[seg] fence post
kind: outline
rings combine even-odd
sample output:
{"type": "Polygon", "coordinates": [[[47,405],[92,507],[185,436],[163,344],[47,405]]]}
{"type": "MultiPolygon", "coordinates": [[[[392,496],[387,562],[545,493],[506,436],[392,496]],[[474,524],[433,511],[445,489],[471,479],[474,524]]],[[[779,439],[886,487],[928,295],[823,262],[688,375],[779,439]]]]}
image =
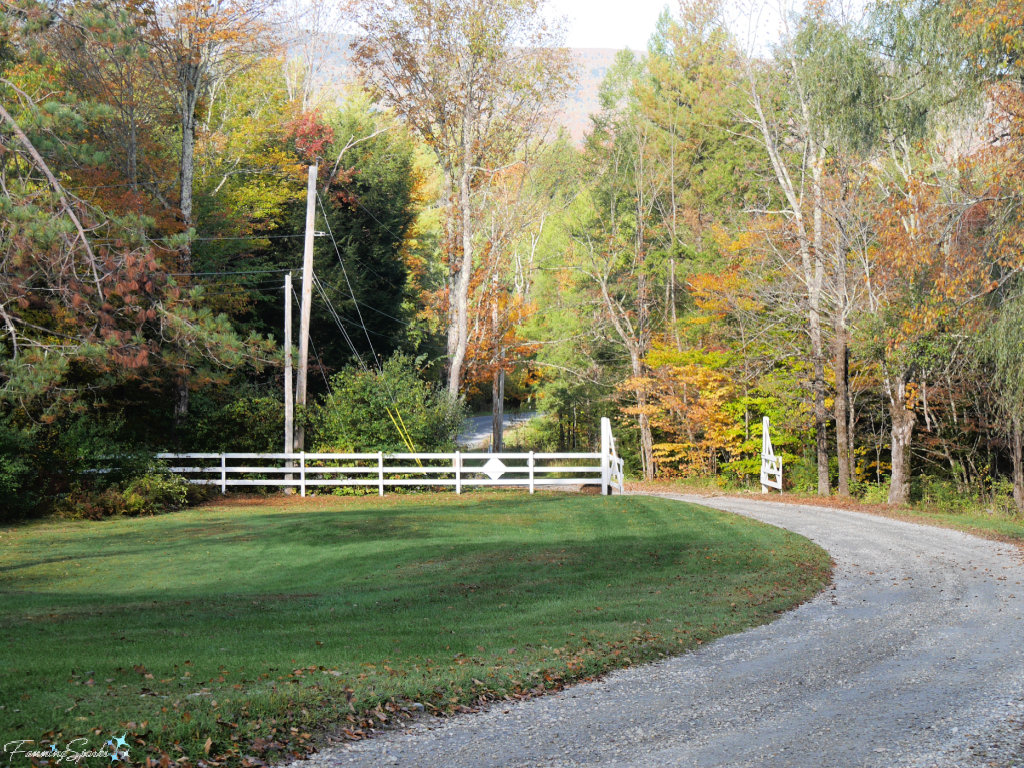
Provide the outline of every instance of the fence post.
{"type": "Polygon", "coordinates": [[[601,423],[601,479],[602,495],[610,495],[610,455],[611,449],[609,437],[610,427],[610,422],[608,418],[602,416],[601,423]]]}
{"type": "Polygon", "coordinates": [[[535,458],[534,451],[530,451],[528,462],[529,470],[529,493],[534,495],[535,489],[535,458]]]}
{"type": "Polygon", "coordinates": [[[385,495],[384,486],[383,459],[383,453],[378,451],[378,469],[379,491],[379,496],[382,497],[385,495]]]}
{"type": "Polygon", "coordinates": [[[222,453],[221,458],[221,481],[222,495],[226,495],[226,455],[222,453]]]}
{"type": "Polygon", "coordinates": [[[454,466],[455,476],[456,493],[461,495],[462,489],[461,471],[462,467],[461,456],[461,451],[456,451],[453,463],[454,466]]]}
{"type": "Polygon", "coordinates": [[[305,453],[304,451],[300,453],[300,475],[301,497],[306,497],[306,474],[305,453]]]}

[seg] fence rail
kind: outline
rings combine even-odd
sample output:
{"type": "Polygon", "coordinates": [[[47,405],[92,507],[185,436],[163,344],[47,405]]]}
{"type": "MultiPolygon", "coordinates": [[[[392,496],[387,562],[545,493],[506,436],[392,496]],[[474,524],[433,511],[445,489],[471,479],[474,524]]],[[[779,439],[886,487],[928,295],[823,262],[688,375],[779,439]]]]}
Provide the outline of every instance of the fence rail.
{"type": "Polygon", "coordinates": [[[297,487],[304,496],[308,486],[377,486],[382,496],[388,486],[453,486],[458,494],[464,486],[517,486],[529,488],[531,494],[537,487],[588,484],[600,484],[605,495],[613,488],[622,493],[624,486],[624,465],[620,457],[598,453],[387,453],[380,452],[335,454],[321,453],[269,454],[233,453],[161,453],[157,458],[171,463],[169,469],[196,484],[220,485],[222,492],[234,486],[268,486],[297,487]],[[188,459],[190,464],[172,462],[188,459]]]}
{"type": "Polygon", "coordinates": [[[382,497],[387,486],[451,486],[460,494],[464,486],[525,487],[532,493],[539,487],[591,484],[600,484],[603,494],[608,495],[614,489],[624,493],[624,461],[617,456],[609,420],[602,419],[602,451],[589,453],[535,452],[484,453],[478,452],[420,453],[161,453],[156,457],[170,463],[169,471],[182,475],[193,484],[219,485],[223,494],[228,487],[245,486],[296,487],[304,497],[307,487],[351,486],[356,487],[377,487],[382,497]],[[190,464],[174,464],[181,460],[189,460],[190,464]]]}

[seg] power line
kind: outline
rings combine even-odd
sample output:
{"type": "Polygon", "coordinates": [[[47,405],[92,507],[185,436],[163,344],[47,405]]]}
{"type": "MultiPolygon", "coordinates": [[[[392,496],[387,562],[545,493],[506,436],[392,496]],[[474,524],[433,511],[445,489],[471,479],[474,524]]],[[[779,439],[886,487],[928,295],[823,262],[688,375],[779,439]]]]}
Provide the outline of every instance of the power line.
{"type": "MultiPolygon", "coordinates": [[[[381,222],[371,211],[361,204],[356,196],[350,193],[350,200],[365,212],[381,227],[392,235],[397,240],[402,241],[401,237],[381,222]]],[[[323,210],[323,204],[321,200],[321,207],[323,210]]]]}
{"type": "Polygon", "coordinates": [[[189,238],[190,242],[201,241],[221,241],[244,240],[271,239],[299,238],[305,236],[302,234],[291,234],[287,235],[261,235],[239,236],[211,237],[199,237],[189,238]]]}
{"type": "Polygon", "coordinates": [[[281,269],[255,270],[243,271],[219,272],[200,272],[178,273],[164,273],[173,276],[198,276],[221,275],[263,274],[267,274],[291,272],[302,272],[302,268],[283,268],[281,269]]]}
{"type": "MultiPolygon", "coordinates": [[[[331,391],[330,385],[326,377],[325,368],[313,342],[311,334],[309,337],[310,344],[313,349],[314,356],[321,371],[328,393],[332,392],[331,391]]],[[[292,295],[296,302],[301,304],[301,303],[293,287],[292,291],[292,295]]]]}
{"type": "MultiPolygon", "coordinates": [[[[333,234],[325,208],[318,192],[316,192],[317,200],[320,205],[324,218],[328,233],[334,246],[341,267],[361,325],[366,336],[372,355],[377,359],[376,353],[373,347],[372,342],[367,331],[366,326],[359,308],[359,303],[355,296],[342,258],[336,241],[333,234]]],[[[383,374],[383,369],[378,359],[378,366],[383,374]]]]}
{"type": "MultiPolygon", "coordinates": [[[[391,342],[397,341],[393,336],[386,334],[367,328],[366,331],[371,334],[376,335],[382,339],[391,342]]],[[[336,322],[341,322],[355,328],[361,327],[358,324],[345,317],[338,315],[337,316],[336,322]]],[[[325,304],[317,306],[321,306],[330,313],[333,307],[329,307],[325,304]]],[[[324,297],[324,302],[328,301],[325,295],[324,297]]]]}
{"type": "MultiPolygon", "coordinates": [[[[370,305],[357,301],[356,303],[372,311],[394,320],[399,323],[408,327],[412,327],[412,324],[391,315],[370,305]]],[[[334,290],[341,290],[336,287],[320,279],[320,281],[323,285],[334,290]]]]}
{"type": "Polygon", "coordinates": [[[102,189],[126,187],[140,187],[144,189],[147,184],[155,185],[161,183],[177,183],[177,179],[172,180],[151,180],[143,182],[116,184],[88,186],[74,187],[68,187],[61,185],[62,189],[66,191],[88,191],[102,189]]]}
{"type": "MultiPolygon", "coordinates": [[[[321,198],[316,192],[317,200],[320,205],[324,218],[328,233],[334,246],[340,264],[352,299],[355,306],[360,323],[365,335],[372,354],[377,364],[378,369],[380,372],[380,379],[393,403],[397,417],[391,415],[390,410],[388,412],[399,434],[410,449],[410,452],[415,452],[411,438],[408,433],[408,429],[404,426],[397,400],[384,374],[382,362],[377,356],[371,340],[359,307],[359,303],[356,298],[347,274],[345,266],[335,239],[321,198]]],[[[330,303],[321,284],[319,288],[326,301],[330,303]]],[[[364,364],[361,357],[357,356],[367,373],[369,373],[364,364]]],[[[346,338],[348,338],[347,332],[345,334],[346,338]]],[[[342,324],[339,322],[339,329],[342,324]]]]}
{"type": "Polygon", "coordinates": [[[346,330],[343,325],[340,318],[326,294],[318,278],[314,274],[313,281],[325,303],[329,313],[335,321],[344,339],[364,372],[369,373],[368,369],[346,330]]]}

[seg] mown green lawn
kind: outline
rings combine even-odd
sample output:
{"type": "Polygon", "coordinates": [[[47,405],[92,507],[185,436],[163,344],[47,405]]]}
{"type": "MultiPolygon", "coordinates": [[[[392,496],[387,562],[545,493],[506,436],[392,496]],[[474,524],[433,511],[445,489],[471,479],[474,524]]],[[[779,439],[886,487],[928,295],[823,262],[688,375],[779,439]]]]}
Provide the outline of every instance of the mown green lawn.
{"type": "Polygon", "coordinates": [[[713,638],[761,623],[816,593],[827,581],[831,562],[824,551],[797,535],[734,516],[661,498],[489,493],[228,501],[162,517],[75,523],[48,521],[0,530],[0,735],[3,741],[30,739],[62,745],[73,736],[86,736],[94,746],[127,729],[134,762],[163,751],[173,760],[251,763],[307,748],[322,728],[349,739],[420,708],[449,711],[490,698],[523,696],[618,667],[683,651],[713,638]]]}

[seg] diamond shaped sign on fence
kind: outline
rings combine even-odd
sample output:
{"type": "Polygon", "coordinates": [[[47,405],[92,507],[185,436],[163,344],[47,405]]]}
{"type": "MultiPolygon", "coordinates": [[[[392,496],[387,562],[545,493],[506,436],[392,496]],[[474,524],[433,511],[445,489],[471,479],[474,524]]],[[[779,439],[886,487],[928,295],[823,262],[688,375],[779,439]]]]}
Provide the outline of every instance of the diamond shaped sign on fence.
{"type": "Polygon", "coordinates": [[[492,457],[483,465],[482,470],[491,480],[496,480],[502,477],[506,468],[502,461],[496,457],[492,457]]]}

